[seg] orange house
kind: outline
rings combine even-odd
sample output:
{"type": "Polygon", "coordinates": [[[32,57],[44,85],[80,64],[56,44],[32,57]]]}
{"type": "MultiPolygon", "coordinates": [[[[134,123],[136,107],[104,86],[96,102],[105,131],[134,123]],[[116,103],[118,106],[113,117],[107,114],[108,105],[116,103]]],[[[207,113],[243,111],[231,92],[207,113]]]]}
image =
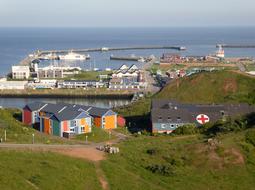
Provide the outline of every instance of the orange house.
{"type": "Polygon", "coordinates": [[[94,123],[95,126],[98,127],[105,129],[113,129],[117,128],[117,113],[113,112],[111,109],[107,109],[92,107],[92,108],[88,110],[89,114],[93,117],[94,123]]]}

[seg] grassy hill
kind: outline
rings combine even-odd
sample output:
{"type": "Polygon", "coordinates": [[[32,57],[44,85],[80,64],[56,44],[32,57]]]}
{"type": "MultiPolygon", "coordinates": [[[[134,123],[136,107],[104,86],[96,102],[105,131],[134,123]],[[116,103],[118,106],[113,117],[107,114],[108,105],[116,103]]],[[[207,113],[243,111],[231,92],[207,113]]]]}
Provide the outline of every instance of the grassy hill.
{"type": "MultiPolygon", "coordinates": [[[[200,190],[209,189],[240,189],[253,190],[255,185],[255,129],[250,129],[233,133],[223,134],[214,137],[211,144],[207,137],[200,134],[193,135],[175,136],[162,135],[156,136],[139,136],[131,138],[126,141],[119,144],[120,150],[120,154],[114,155],[108,155],[106,160],[101,161],[100,166],[100,170],[105,177],[110,189],[116,189],[123,190],[130,189],[135,190],[146,189],[161,190],[190,189],[196,189],[200,190]]],[[[1,168],[0,189],[33,189],[102,189],[99,178],[97,168],[93,162],[46,152],[18,150],[0,150],[0,164],[1,168]]]]}
{"type": "Polygon", "coordinates": [[[51,190],[53,189],[58,190],[83,189],[81,190],[88,189],[93,190],[100,189],[100,184],[97,178],[95,168],[93,163],[87,162],[83,160],[75,159],[60,155],[52,153],[46,152],[41,152],[6,150],[0,150],[0,168],[1,166],[0,175],[0,189],[9,190],[34,190],[38,189],[51,190]]]}
{"type": "Polygon", "coordinates": [[[206,73],[202,73],[180,79],[173,81],[167,86],[158,94],[155,96],[156,98],[171,99],[175,99],[183,102],[196,103],[210,103],[233,102],[246,102],[251,104],[255,104],[255,79],[241,74],[229,71],[218,71],[220,72],[206,73]]]}
{"type": "MultiPolygon", "coordinates": [[[[123,143],[120,146],[121,154],[110,156],[108,160],[104,161],[102,165],[110,185],[111,189],[154,189],[158,190],[169,189],[167,190],[176,189],[182,190],[189,189],[196,189],[200,190],[207,189],[254,189],[255,183],[255,147],[245,141],[245,132],[226,134],[213,139],[219,144],[214,145],[208,143],[206,139],[199,135],[183,136],[172,137],[166,136],[147,137],[141,136],[123,143]]],[[[255,132],[253,128],[251,131],[255,132]]]]}

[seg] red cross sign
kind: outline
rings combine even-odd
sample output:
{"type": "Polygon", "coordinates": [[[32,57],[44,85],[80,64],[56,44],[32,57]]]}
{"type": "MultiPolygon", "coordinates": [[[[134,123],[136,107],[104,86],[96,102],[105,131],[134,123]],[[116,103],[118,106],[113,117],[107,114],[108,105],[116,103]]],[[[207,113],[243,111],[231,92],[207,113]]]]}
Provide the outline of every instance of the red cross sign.
{"type": "Polygon", "coordinates": [[[197,116],[196,119],[198,123],[203,125],[209,122],[210,120],[208,116],[204,114],[201,114],[197,116]]]}

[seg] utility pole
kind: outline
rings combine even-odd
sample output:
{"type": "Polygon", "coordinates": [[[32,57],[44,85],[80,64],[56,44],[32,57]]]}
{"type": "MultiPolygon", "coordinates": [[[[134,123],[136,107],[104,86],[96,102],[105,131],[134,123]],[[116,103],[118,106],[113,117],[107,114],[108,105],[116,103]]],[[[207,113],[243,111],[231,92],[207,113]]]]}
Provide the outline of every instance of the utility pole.
{"type": "Polygon", "coordinates": [[[88,142],[88,136],[85,136],[86,140],[85,140],[87,144],[88,142]]]}
{"type": "Polygon", "coordinates": [[[109,139],[111,139],[111,131],[109,131],[109,139]]]}
{"type": "Polygon", "coordinates": [[[6,138],[7,134],[6,133],[6,129],[4,132],[4,140],[6,143],[6,138]]]}
{"type": "Polygon", "coordinates": [[[36,135],[32,134],[32,143],[33,145],[35,141],[34,140],[34,136],[36,135]]]}

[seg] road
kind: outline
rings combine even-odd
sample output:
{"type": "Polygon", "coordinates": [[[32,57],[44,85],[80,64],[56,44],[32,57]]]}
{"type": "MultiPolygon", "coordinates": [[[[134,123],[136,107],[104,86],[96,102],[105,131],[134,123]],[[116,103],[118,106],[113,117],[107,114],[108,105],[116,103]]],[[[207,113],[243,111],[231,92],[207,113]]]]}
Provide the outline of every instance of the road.
{"type": "Polygon", "coordinates": [[[161,88],[158,85],[156,80],[155,82],[155,80],[151,74],[150,71],[149,71],[153,64],[153,61],[149,61],[151,62],[147,62],[143,67],[143,68],[145,75],[145,81],[148,83],[147,92],[152,92],[150,93],[154,94],[160,91],[161,88]]]}
{"type": "Polygon", "coordinates": [[[106,142],[96,143],[90,142],[86,144],[82,145],[81,144],[73,145],[62,145],[54,144],[56,145],[40,144],[22,144],[4,143],[0,143],[0,149],[23,149],[35,151],[47,151],[59,153],[74,157],[88,159],[86,160],[97,161],[104,159],[104,153],[96,149],[97,147],[102,146],[106,144],[116,144],[127,139],[128,137],[127,135],[113,131],[112,130],[112,134],[116,136],[117,138],[113,140],[110,140],[106,142]]]}
{"type": "Polygon", "coordinates": [[[242,72],[246,72],[246,68],[245,67],[242,63],[238,62],[237,65],[240,71],[242,72]]]}

